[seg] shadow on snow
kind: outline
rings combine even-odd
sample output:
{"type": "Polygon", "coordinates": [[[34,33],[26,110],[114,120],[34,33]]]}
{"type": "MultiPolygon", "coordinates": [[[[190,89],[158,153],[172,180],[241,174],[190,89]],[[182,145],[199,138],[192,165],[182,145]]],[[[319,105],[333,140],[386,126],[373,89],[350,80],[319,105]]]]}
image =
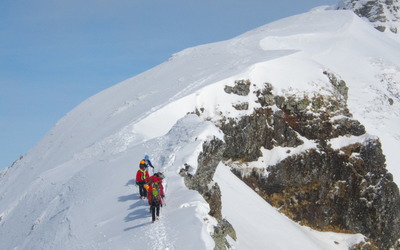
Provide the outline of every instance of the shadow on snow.
{"type": "MultiPolygon", "coordinates": [[[[118,201],[121,202],[131,201],[132,200],[137,202],[135,202],[129,206],[128,210],[132,210],[124,219],[125,222],[129,222],[140,219],[143,219],[147,217],[150,217],[149,208],[148,203],[147,205],[147,200],[141,200],[139,194],[136,192],[139,190],[135,190],[133,194],[118,197],[118,201]]],[[[136,225],[135,226],[124,229],[124,231],[127,231],[132,229],[139,228],[146,225],[151,224],[151,221],[136,225]]],[[[129,180],[125,186],[134,185],[136,184],[135,180],[131,179],[133,180],[129,180]]]]}
{"type": "Polygon", "coordinates": [[[150,222],[151,221],[140,224],[136,225],[135,226],[124,229],[124,231],[128,231],[134,229],[139,228],[143,226],[153,224],[150,222]]]}

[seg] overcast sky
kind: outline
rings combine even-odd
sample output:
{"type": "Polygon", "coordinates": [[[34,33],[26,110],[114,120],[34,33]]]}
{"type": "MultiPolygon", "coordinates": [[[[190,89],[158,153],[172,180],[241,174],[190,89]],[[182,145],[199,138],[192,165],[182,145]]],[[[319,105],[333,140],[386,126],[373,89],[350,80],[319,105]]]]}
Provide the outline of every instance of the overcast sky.
{"type": "Polygon", "coordinates": [[[316,6],[337,4],[340,0],[281,0],[277,1],[257,0],[126,0],[2,0],[0,6],[0,168],[8,166],[21,155],[25,154],[68,112],[90,96],[166,61],[171,55],[186,48],[208,43],[226,40],[263,25],[282,18],[305,12],[316,6]]]}

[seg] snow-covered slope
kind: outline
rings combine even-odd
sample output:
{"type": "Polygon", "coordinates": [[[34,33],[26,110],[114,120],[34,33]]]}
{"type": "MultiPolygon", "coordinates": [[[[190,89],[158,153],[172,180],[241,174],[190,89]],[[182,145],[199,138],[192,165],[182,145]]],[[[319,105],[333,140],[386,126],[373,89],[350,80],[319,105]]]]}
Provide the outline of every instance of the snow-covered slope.
{"type": "Polygon", "coordinates": [[[368,0],[341,0],[334,8],[341,9],[346,9],[354,11],[356,14],[368,22],[369,22],[377,29],[391,36],[396,39],[400,39],[400,15],[399,11],[400,7],[400,2],[397,0],[393,0],[389,1],[385,0],[376,0],[372,1],[368,0]]]}
{"type": "MultiPolygon", "coordinates": [[[[204,107],[210,117],[224,116],[239,117],[247,112],[232,109],[232,103],[241,102],[240,97],[225,98],[222,94],[225,85],[231,85],[236,79],[250,79],[255,86],[261,86],[266,82],[273,83],[276,94],[287,95],[294,93],[329,93],[333,90],[322,72],[327,69],[341,76],[349,88],[349,106],[351,113],[365,125],[368,133],[381,138],[389,169],[394,175],[396,183],[400,183],[400,171],[397,167],[396,149],[400,147],[400,44],[379,32],[350,11],[330,11],[319,8],[310,12],[271,23],[227,41],[190,48],[173,55],[170,60],[142,74],[127,80],[88,99],[65,116],[22,160],[0,173],[0,249],[213,249],[214,243],[210,236],[215,220],[208,215],[209,206],[197,192],[187,189],[178,173],[185,163],[196,166],[202,142],[214,136],[224,138],[220,130],[211,122],[187,113],[204,107]],[[133,180],[140,160],[145,154],[150,154],[157,171],[163,171],[166,176],[166,205],[162,209],[160,222],[151,225],[146,203],[138,198],[138,192],[133,180]]],[[[215,177],[222,190],[223,213],[236,229],[238,240],[232,244],[238,249],[265,249],[266,245],[281,249],[344,249],[360,240],[363,236],[320,233],[293,223],[270,206],[231,174],[221,162],[215,177]]],[[[257,106],[255,100],[248,105],[257,106]]]]}

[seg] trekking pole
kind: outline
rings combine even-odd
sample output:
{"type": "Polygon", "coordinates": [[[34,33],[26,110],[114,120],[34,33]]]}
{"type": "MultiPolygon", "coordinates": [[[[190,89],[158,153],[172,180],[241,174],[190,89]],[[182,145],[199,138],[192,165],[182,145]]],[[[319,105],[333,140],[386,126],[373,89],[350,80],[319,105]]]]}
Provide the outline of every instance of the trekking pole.
{"type": "Polygon", "coordinates": [[[134,191],[135,193],[139,193],[139,186],[136,181],[135,181],[133,185],[134,187],[134,191]]]}
{"type": "Polygon", "coordinates": [[[164,206],[166,206],[166,203],[164,198],[165,198],[165,195],[163,199],[163,197],[161,197],[163,207],[164,206]]]}

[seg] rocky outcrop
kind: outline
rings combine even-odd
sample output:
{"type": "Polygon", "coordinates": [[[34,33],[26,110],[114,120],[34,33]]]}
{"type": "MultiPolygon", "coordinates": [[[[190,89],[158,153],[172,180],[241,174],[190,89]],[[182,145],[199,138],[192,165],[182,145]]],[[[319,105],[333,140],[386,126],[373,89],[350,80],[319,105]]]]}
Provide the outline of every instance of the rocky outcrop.
{"type": "Polygon", "coordinates": [[[217,167],[222,158],[222,154],[225,148],[224,143],[215,137],[214,139],[203,144],[203,149],[198,158],[198,166],[194,175],[190,174],[191,166],[185,163],[185,168],[181,169],[180,175],[184,177],[185,185],[190,189],[198,191],[210,205],[210,215],[217,219],[218,224],[214,229],[214,233],[212,236],[215,242],[215,249],[220,250],[228,248],[229,244],[226,239],[228,234],[232,239],[236,240],[236,235],[235,231],[230,223],[222,217],[221,191],[217,183],[213,183],[213,177],[217,167]]]}
{"type": "MultiPolygon", "coordinates": [[[[250,91],[250,81],[236,81],[234,87],[225,88],[226,94],[255,95],[260,107],[256,109],[249,115],[242,116],[238,119],[222,117],[218,124],[225,136],[225,143],[213,144],[214,150],[204,150],[204,153],[218,151],[218,157],[214,161],[224,160],[228,164],[234,161],[233,172],[243,180],[269,202],[293,220],[318,230],[354,233],[361,233],[368,237],[373,247],[387,249],[394,245],[400,236],[400,197],[397,185],[393,181],[391,174],[385,169],[385,160],[379,139],[370,137],[341,148],[333,148],[330,144],[332,139],[351,136],[359,138],[366,133],[364,126],[352,118],[346,104],[348,90],[345,82],[330,72],[324,72],[332,85],[332,95],[326,96],[315,94],[311,96],[304,95],[300,98],[296,96],[273,96],[273,85],[267,82],[262,89],[250,91]],[[313,143],[317,146],[297,154],[291,155],[274,165],[263,168],[249,169],[248,164],[262,156],[261,148],[270,149],[277,147],[288,147],[288,154],[291,148],[302,146],[306,140],[308,144],[313,143]]],[[[199,159],[199,166],[203,165],[205,175],[210,176],[205,165],[216,165],[208,156],[202,155],[199,159]]],[[[210,190],[203,186],[206,200],[212,201],[212,195],[206,195],[210,190]]],[[[219,219],[218,204],[213,204],[214,215],[219,219]]]]}
{"type": "MultiPolygon", "coordinates": [[[[395,245],[400,236],[400,196],[398,188],[391,175],[386,169],[384,156],[378,138],[365,136],[365,127],[353,118],[347,107],[348,89],[345,82],[331,72],[324,71],[332,87],[331,95],[314,94],[310,96],[305,94],[300,97],[293,95],[280,96],[273,94],[273,84],[265,83],[262,89],[251,88],[251,82],[247,80],[235,81],[233,87],[227,86],[223,89],[230,95],[249,96],[249,101],[256,99],[259,105],[248,115],[232,118],[222,117],[216,124],[223,131],[225,143],[216,139],[204,144],[203,150],[198,159],[198,169],[194,175],[190,175],[190,166],[186,166],[181,172],[188,187],[199,191],[210,205],[210,214],[218,220],[219,224],[215,229],[214,237],[217,249],[223,249],[227,246],[226,235],[235,235],[232,226],[222,218],[221,210],[220,191],[217,183],[211,182],[216,167],[222,159],[227,164],[232,163],[232,171],[270,203],[293,220],[318,230],[352,233],[361,233],[368,237],[368,246],[373,248],[388,249],[395,245]],[[248,165],[262,156],[262,148],[271,150],[277,147],[286,147],[289,156],[272,166],[267,165],[263,168],[249,168],[248,165]],[[331,147],[332,140],[341,137],[350,137],[359,138],[357,142],[338,148],[331,147]],[[315,146],[296,154],[289,154],[291,150],[307,143],[315,146]]],[[[250,105],[245,101],[242,105],[232,104],[236,110],[247,110],[250,105]]],[[[201,117],[205,109],[200,109],[195,112],[201,117]]],[[[354,246],[354,249],[363,249],[363,244],[354,246]]]]}
{"type": "Polygon", "coordinates": [[[250,86],[251,82],[247,80],[248,81],[242,80],[237,80],[239,81],[235,81],[234,87],[229,86],[225,86],[225,92],[231,94],[231,93],[242,96],[246,96],[248,95],[250,90],[250,86]]]}
{"type": "Polygon", "coordinates": [[[262,155],[260,148],[263,147],[269,149],[279,145],[280,146],[294,147],[303,144],[301,140],[285,121],[288,117],[282,112],[273,113],[271,109],[261,109],[256,111],[253,115],[244,117],[238,121],[234,119],[229,119],[220,126],[225,135],[226,149],[223,155],[225,159],[241,160],[246,161],[253,161],[262,155]],[[268,129],[271,127],[276,129],[268,129]]]}
{"type": "Polygon", "coordinates": [[[399,11],[400,7],[400,4],[398,0],[343,0],[338,4],[337,9],[344,9],[353,10],[355,14],[361,17],[366,19],[373,24],[376,29],[382,32],[389,31],[396,34],[399,32],[398,28],[400,24],[400,15],[399,11]]]}
{"type": "Polygon", "coordinates": [[[382,153],[380,144],[378,140],[371,140],[364,144],[354,144],[340,150],[334,150],[330,148],[326,148],[322,151],[318,149],[312,149],[301,154],[290,157],[273,166],[267,167],[268,175],[261,175],[255,171],[250,177],[244,177],[245,181],[262,190],[261,195],[271,204],[278,208],[282,212],[294,220],[322,231],[357,232],[362,233],[376,242],[380,249],[387,249],[393,245],[400,235],[399,227],[400,223],[400,202],[398,188],[385,168],[385,159],[382,153]]]}

